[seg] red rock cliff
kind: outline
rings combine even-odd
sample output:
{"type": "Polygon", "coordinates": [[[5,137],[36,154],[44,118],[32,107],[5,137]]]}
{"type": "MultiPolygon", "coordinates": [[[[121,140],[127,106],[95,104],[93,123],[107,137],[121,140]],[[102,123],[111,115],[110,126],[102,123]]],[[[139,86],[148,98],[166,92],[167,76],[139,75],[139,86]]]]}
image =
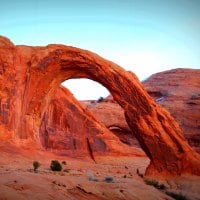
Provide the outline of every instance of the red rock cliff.
{"type": "Polygon", "coordinates": [[[184,134],[190,145],[194,147],[200,153],[200,69],[175,69],[155,74],[151,76],[148,80],[144,81],[143,85],[144,85],[148,92],[155,100],[159,104],[168,110],[177,121],[182,129],[184,134]]]}

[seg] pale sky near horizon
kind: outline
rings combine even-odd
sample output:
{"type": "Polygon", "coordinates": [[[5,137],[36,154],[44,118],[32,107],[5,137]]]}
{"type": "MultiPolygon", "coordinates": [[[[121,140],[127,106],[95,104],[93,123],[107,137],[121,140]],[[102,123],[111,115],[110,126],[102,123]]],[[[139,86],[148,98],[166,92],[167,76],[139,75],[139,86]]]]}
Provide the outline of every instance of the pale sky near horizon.
{"type": "MultiPolygon", "coordinates": [[[[126,69],[134,72],[142,80],[154,73],[174,68],[193,68],[200,69],[200,0],[102,0],[98,1],[94,0],[75,0],[71,1],[67,0],[12,0],[0,0],[0,6],[1,10],[0,15],[0,34],[7,37],[16,44],[35,45],[46,45],[50,43],[59,43],[74,46],[92,51],[107,59],[111,60],[126,69]]],[[[68,80],[66,85],[75,95],[79,99],[96,99],[100,96],[107,96],[106,90],[99,89],[88,81],[80,82],[75,82],[68,80]]]]}

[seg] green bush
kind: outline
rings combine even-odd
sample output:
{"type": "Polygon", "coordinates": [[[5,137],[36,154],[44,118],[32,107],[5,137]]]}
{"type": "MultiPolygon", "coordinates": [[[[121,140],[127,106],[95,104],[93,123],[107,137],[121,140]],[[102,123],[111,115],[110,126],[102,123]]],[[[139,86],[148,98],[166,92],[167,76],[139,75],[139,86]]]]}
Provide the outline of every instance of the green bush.
{"type": "Polygon", "coordinates": [[[52,171],[61,171],[62,170],[62,166],[58,160],[52,160],[51,163],[50,167],[52,171]]]}
{"type": "Polygon", "coordinates": [[[38,167],[39,169],[40,163],[38,161],[34,161],[33,164],[34,171],[37,171],[38,167]]]}
{"type": "Polygon", "coordinates": [[[104,98],[102,97],[98,97],[100,98],[96,101],[99,103],[104,101],[104,98]]]}

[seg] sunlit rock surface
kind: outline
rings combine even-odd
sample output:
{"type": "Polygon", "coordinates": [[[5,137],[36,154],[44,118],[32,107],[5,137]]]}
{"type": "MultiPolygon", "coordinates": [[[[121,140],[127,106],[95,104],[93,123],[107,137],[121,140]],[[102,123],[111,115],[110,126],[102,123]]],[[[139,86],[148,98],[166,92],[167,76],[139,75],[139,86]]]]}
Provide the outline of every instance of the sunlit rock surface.
{"type": "Polygon", "coordinates": [[[194,147],[200,153],[200,69],[176,69],[175,70],[171,70],[159,73],[153,75],[147,80],[143,84],[147,90],[149,94],[153,97],[156,102],[168,110],[177,121],[182,129],[184,134],[190,145],[194,147]]]}

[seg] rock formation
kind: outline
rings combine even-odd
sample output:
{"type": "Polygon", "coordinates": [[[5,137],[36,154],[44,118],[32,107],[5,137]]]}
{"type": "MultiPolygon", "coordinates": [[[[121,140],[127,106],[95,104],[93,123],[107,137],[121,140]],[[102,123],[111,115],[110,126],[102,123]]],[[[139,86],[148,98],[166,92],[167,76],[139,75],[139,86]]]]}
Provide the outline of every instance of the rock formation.
{"type": "Polygon", "coordinates": [[[119,138],[121,142],[128,145],[129,146],[135,146],[140,147],[140,146],[137,140],[134,135],[131,131],[125,119],[124,112],[122,108],[113,100],[111,96],[110,96],[106,98],[101,102],[95,101],[82,101],[82,104],[86,106],[93,114],[97,119],[104,123],[107,128],[119,138]]]}
{"type": "MultiPolygon", "coordinates": [[[[184,135],[191,146],[196,149],[196,151],[200,152],[200,110],[200,70],[196,69],[176,69],[158,73],[153,75],[143,82],[145,88],[151,97],[153,97],[156,102],[157,103],[169,111],[172,116],[176,119],[180,126],[183,131],[184,135]]],[[[92,101],[84,102],[87,106],[97,118],[101,121],[109,128],[123,141],[131,145],[137,146],[137,144],[134,137],[130,134],[130,130],[125,120],[122,108],[113,100],[112,96],[108,96],[103,102],[99,103],[92,101]]]]}
{"type": "Polygon", "coordinates": [[[30,138],[40,143],[39,131],[45,111],[52,98],[56,90],[63,81],[72,78],[88,78],[98,82],[105,86],[110,92],[115,100],[124,110],[127,122],[132,132],[136,137],[144,151],[151,161],[146,173],[148,175],[158,175],[162,176],[169,175],[179,175],[183,173],[200,174],[200,157],[188,144],[184,137],[178,125],[168,112],[164,109],[157,105],[144,89],[135,75],[131,72],[127,72],[116,64],[106,60],[91,52],[77,48],[61,45],[50,45],[43,47],[15,46],[7,39],[1,36],[0,41],[0,80],[1,92],[0,96],[1,102],[1,115],[0,124],[11,133],[16,137],[24,139],[30,138]]]}
{"type": "Polygon", "coordinates": [[[195,148],[200,153],[200,70],[196,69],[175,69],[155,74],[142,83],[148,92],[154,99],[156,102],[168,110],[172,116],[176,119],[182,129],[185,136],[190,145],[195,148]]]}
{"type": "Polygon", "coordinates": [[[83,107],[73,96],[67,89],[63,87],[59,87],[56,91],[54,96],[49,105],[46,112],[44,114],[40,130],[40,136],[42,144],[46,149],[56,150],[63,154],[67,155],[74,156],[90,155],[94,160],[96,155],[124,155],[128,156],[131,155],[135,155],[144,156],[144,153],[139,149],[132,147],[127,146],[120,142],[119,138],[114,135],[106,128],[104,124],[98,121],[88,109],[83,107]]]}

